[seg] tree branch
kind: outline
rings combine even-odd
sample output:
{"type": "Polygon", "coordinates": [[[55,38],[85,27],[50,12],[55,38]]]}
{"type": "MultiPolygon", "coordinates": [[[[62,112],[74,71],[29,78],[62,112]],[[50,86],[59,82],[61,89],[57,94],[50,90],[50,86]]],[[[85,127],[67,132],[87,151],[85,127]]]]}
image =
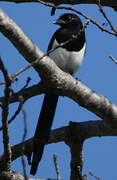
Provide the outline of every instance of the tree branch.
{"type": "MultiPolygon", "coordinates": [[[[69,4],[73,5],[82,4],[96,4],[98,3],[94,0],[77,0],[79,1],[73,0],[43,0],[43,2],[51,3],[56,4],[56,3],[61,4],[69,4]]],[[[117,6],[117,2],[114,0],[106,1],[108,0],[101,0],[101,4],[104,6],[109,6],[110,7],[117,6]]],[[[19,0],[0,0],[1,1],[11,2],[18,3],[34,2],[38,2],[38,0],[21,0],[23,1],[19,0]]]]}
{"type": "MultiPolygon", "coordinates": [[[[74,140],[75,137],[75,141],[69,141],[69,138],[71,138],[71,136],[69,136],[69,133],[71,133],[71,125],[57,129],[53,130],[51,133],[50,138],[48,142],[48,144],[52,143],[63,142],[70,142],[69,144],[67,143],[70,147],[71,149],[71,155],[72,159],[71,163],[72,169],[72,175],[74,176],[71,176],[72,180],[75,178],[73,177],[81,177],[79,176],[79,172],[81,173],[83,164],[82,157],[82,146],[86,139],[94,137],[109,136],[117,136],[117,129],[115,129],[113,130],[109,125],[104,122],[106,121],[98,120],[97,121],[79,122],[81,123],[72,122],[72,137],[74,140]],[[77,171],[76,172],[77,168],[79,168],[79,171],[77,171]],[[75,149],[74,147],[75,145],[75,149]],[[75,174],[74,173],[75,170],[75,174]]],[[[24,154],[27,156],[33,151],[33,138],[19,144],[12,146],[12,161],[18,158],[24,154]]],[[[0,168],[4,165],[5,155],[6,154],[4,154],[0,156],[0,168]]]]}
{"type": "MultiPolygon", "coordinates": [[[[85,140],[89,138],[95,137],[108,136],[117,136],[117,129],[112,129],[109,125],[105,123],[106,122],[102,120],[99,120],[95,121],[91,121],[75,123],[74,121],[74,124],[73,137],[75,137],[75,139],[79,141],[79,139],[83,139],[85,140]]],[[[24,142],[17,144],[13,146],[12,147],[12,161],[18,158],[23,154],[27,155],[31,153],[32,153],[33,149],[33,138],[30,139],[24,142]]],[[[48,144],[62,142],[66,142],[68,137],[67,137],[69,133],[69,126],[67,126],[65,127],[60,128],[53,130],[52,130],[48,144]]],[[[0,165],[1,167],[3,162],[4,164],[4,155],[1,155],[0,158],[0,165]]]]}
{"type": "Polygon", "coordinates": [[[82,153],[83,149],[83,142],[81,143],[80,141],[80,143],[77,141],[73,143],[72,144],[70,147],[71,157],[71,161],[70,166],[71,164],[70,168],[71,166],[71,173],[70,180],[82,180],[82,176],[83,160],[83,155],[82,157],[83,151],[82,153]]]}
{"type": "Polygon", "coordinates": [[[76,138],[77,137],[73,135],[75,135],[74,132],[76,124],[77,123],[70,122],[69,126],[69,130],[67,132],[66,144],[69,146],[71,155],[71,161],[70,165],[71,169],[71,173],[70,180],[83,180],[82,177],[83,160],[83,151],[84,137],[82,137],[82,135],[76,138]]]}
{"type": "MultiPolygon", "coordinates": [[[[3,180],[25,180],[23,175],[14,171],[6,172],[7,171],[0,173],[0,179],[3,180]]],[[[44,179],[46,178],[28,178],[28,180],[58,180],[56,179],[52,179],[48,178],[44,179]]]]}
{"type": "Polygon", "coordinates": [[[55,167],[56,172],[57,180],[62,180],[61,176],[60,171],[58,160],[58,155],[55,153],[53,156],[54,167],[55,167]]]}
{"type": "Polygon", "coordinates": [[[111,30],[117,34],[117,30],[113,25],[109,18],[107,16],[101,4],[101,1],[99,0],[97,0],[99,8],[100,11],[103,16],[109,25],[111,29],[111,30]]]}
{"type": "MultiPolygon", "coordinates": [[[[21,90],[17,92],[12,94],[9,99],[10,103],[20,102],[20,97],[22,97],[25,102],[26,100],[31,98],[32,97],[39,95],[43,93],[48,92],[46,89],[47,88],[44,88],[41,84],[37,84],[35,85],[34,85],[30,87],[25,89],[21,89],[21,90]]],[[[1,107],[4,101],[4,97],[0,97],[0,103],[1,107]]]]}
{"type": "Polygon", "coordinates": [[[4,65],[1,58],[0,59],[0,69],[2,72],[6,83],[4,91],[4,95],[5,95],[4,101],[2,107],[2,118],[3,134],[3,140],[4,150],[5,156],[5,160],[4,167],[3,165],[0,169],[0,171],[4,170],[5,171],[10,171],[11,165],[11,155],[12,157],[11,150],[11,146],[9,140],[9,134],[8,123],[9,107],[9,99],[11,91],[11,79],[9,75],[7,70],[4,65]]]}

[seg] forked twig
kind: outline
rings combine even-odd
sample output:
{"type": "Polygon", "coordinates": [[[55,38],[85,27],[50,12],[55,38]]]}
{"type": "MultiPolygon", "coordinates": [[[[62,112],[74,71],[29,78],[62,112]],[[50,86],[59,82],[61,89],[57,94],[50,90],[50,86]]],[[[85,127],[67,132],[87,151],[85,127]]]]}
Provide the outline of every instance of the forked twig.
{"type": "Polygon", "coordinates": [[[106,14],[102,5],[101,4],[100,0],[97,0],[100,12],[101,12],[104,18],[105,18],[111,29],[111,30],[117,34],[117,29],[115,28],[110,20],[106,14]]]}

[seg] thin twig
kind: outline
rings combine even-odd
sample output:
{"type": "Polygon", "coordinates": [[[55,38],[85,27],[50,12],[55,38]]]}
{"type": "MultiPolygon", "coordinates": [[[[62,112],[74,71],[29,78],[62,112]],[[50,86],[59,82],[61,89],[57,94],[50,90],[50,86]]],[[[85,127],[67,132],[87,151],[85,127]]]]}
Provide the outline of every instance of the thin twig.
{"type": "Polygon", "coordinates": [[[111,29],[111,30],[117,34],[117,30],[112,24],[112,23],[107,16],[102,5],[101,4],[100,0],[97,0],[99,9],[103,16],[105,18],[111,29]]]}
{"type": "Polygon", "coordinates": [[[102,180],[102,179],[93,174],[90,170],[89,172],[89,175],[93,177],[97,180],[102,180]]]}
{"type": "Polygon", "coordinates": [[[33,64],[34,63],[35,65],[36,61],[35,59],[35,63],[34,61],[32,64],[30,64],[22,68],[11,76],[13,77],[11,78],[15,79],[16,77],[17,76],[21,74],[23,72],[27,70],[33,66],[33,64]]]}
{"type": "Polygon", "coordinates": [[[26,112],[24,108],[24,105],[22,108],[23,120],[24,128],[23,132],[24,132],[22,137],[22,141],[23,143],[26,139],[27,135],[27,123],[28,125],[27,121],[27,117],[26,112]]]}
{"type": "Polygon", "coordinates": [[[6,171],[10,171],[11,165],[11,147],[9,141],[9,135],[8,122],[9,106],[9,102],[11,90],[11,79],[6,68],[5,67],[1,58],[0,56],[0,69],[2,72],[3,73],[6,84],[5,86],[4,93],[5,96],[4,101],[2,107],[2,118],[3,134],[3,143],[4,147],[5,159],[5,164],[3,168],[2,166],[2,170],[6,171]]]}
{"type": "MultiPolygon", "coordinates": [[[[19,105],[16,111],[9,121],[8,122],[9,125],[12,121],[16,120],[15,119],[21,111],[22,107],[24,103],[25,102],[20,101],[19,105]]],[[[0,129],[0,131],[3,130],[3,126],[1,126],[0,129]]]]}
{"type": "Polygon", "coordinates": [[[5,85],[5,81],[1,81],[3,82],[0,82],[0,85],[5,85]]]}
{"type": "MultiPolygon", "coordinates": [[[[21,140],[22,144],[26,139],[28,131],[27,128],[28,124],[27,120],[27,116],[26,112],[24,108],[24,106],[22,106],[23,121],[23,127],[24,127],[23,131],[22,142],[21,140]]],[[[28,179],[26,168],[26,162],[23,154],[21,157],[21,159],[23,170],[23,174],[25,178],[25,180],[29,180],[28,179]]],[[[28,78],[25,85],[24,85],[23,89],[27,88],[27,86],[28,86],[31,79],[29,78],[28,78]]],[[[22,98],[22,102],[26,102],[23,100],[23,96],[22,98]]]]}
{"type": "MultiPolygon", "coordinates": [[[[13,83],[19,80],[17,77],[15,78],[12,77],[12,74],[11,76],[11,83],[13,83]]],[[[5,83],[7,82],[3,81],[1,83],[0,81],[0,86],[3,85],[7,84],[5,83]]]]}
{"type": "MultiPolygon", "coordinates": [[[[23,100],[22,96],[19,96],[19,102],[20,102],[18,107],[14,114],[13,115],[8,122],[9,125],[12,121],[16,120],[15,119],[21,111],[23,107],[25,101],[23,100]]],[[[22,89],[20,90],[23,90],[28,87],[30,80],[31,80],[30,77],[28,77],[26,83],[22,89]]],[[[3,126],[1,126],[0,129],[0,131],[3,130],[3,126]]]]}
{"type": "Polygon", "coordinates": [[[58,155],[56,154],[54,154],[53,157],[55,169],[56,170],[57,180],[61,180],[60,170],[58,162],[58,155]]]}
{"type": "Polygon", "coordinates": [[[27,88],[31,80],[31,78],[29,76],[26,81],[26,83],[22,89],[20,90],[23,90],[27,88]]]}
{"type": "MultiPolygon", "coordinates": [[[[22,144],[26,139],[28,130],[27,132],[27,119],[26,110],[25,112],[24,108],[22,108],[23,118],[24,129],[23,132],[24,132],[22,138],[22,144]]],[[[21,159],[23,170],[23,174],[25,178],[25,180],[29,180],[28,179],[26,168],[26,162],[23,154],[21,157],[21,159]]]]}
{"type": "Polygon", "coordinates": [[[113,56],[109,55],[108,57],[116,64],[117,64],[117,58],[116,60],[113,56]]]}

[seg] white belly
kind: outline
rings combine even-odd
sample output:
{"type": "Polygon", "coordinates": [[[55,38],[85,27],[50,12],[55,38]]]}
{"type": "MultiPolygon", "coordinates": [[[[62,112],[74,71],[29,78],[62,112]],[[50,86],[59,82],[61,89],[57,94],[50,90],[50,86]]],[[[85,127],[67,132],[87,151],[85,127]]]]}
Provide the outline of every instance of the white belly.
{"type": "MultiPolygon", "coordinates": [[[[65,49],[60,47],[60,48],[57,49],[51,53],[49,55],[50,58],[53,59],[57,66],[64,71],[72,74],[76,72],[79,68],[83,61],[84,55],[85,53],[86,43],[81,50],[79,52],[73,51],[70,52],[65,49]]],[[[52,48],[52,49],[56,47],[58,44],[59,43],[55,42],[52,48]]]]}

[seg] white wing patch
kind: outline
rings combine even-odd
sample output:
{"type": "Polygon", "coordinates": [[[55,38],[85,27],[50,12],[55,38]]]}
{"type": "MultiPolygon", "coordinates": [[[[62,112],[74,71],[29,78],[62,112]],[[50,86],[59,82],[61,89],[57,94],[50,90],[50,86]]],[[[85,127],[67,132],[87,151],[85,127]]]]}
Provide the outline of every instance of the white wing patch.
{"type": "MultiPolygon", "coordinates": [[[[49,55],[50,58],[53,59],[53,60],[59,68],[66,72],[71,73],[73,73],[74,74],[79,68],[83,61],[83,59],[85,54],[86,44],[84,44],[83,48],[79,51],[78,52],[74,51],[72,51],[70,52],[63,48],[61,48],[61,47],[57,49],[51,53],[49,55]]],[[[54,49],[57,45],[58,47],[58,44],[56,40],[55,40],[53,44],[52,49],[54,49]]]]}

